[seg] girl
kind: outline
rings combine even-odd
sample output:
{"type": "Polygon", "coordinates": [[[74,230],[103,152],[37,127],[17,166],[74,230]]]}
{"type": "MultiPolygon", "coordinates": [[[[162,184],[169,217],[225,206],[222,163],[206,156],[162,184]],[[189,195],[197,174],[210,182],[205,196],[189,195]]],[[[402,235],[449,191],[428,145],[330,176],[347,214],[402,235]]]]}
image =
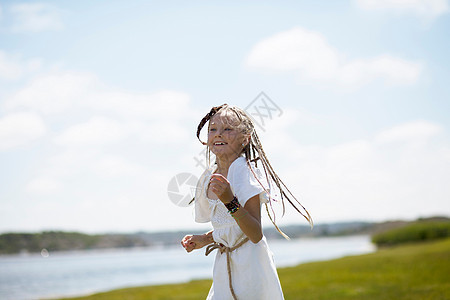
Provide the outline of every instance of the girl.
{"type": "Polygon", "coordinates": [[[215,164],[204,172],[198,181],[195,199],[195,221],[200,222],[212,222],[213,230],[202,235],[186,235],[181,242],[187,252],[207,246],[206,255],[217,248],[213,274],[213,284],[206,299],[267,299],[274,300],[284,298],[272,256],[262,232],[261,221],[261,204],[264,203],[271,220],[280,233],[284,235],[278,228],[270,215],[269,208],[271,198],[270,189],[274,184],[279,191],[282,200],[286,200],[313,225],[309,214],[299,202],[295,205],[291,198],[295,199],[273,170],[264,152],[251,119],[243,110],[224,104],[211,110],[201,121],[197,130],[197,136],[202,143],[207,146],[207,156],[209,161],[210,151],[216,156],[215,164]],[[200,131],[209,120],[207,143],[200,140],[200,131]],[[258,159],[261,163],[265,177],[257,166],[258,159]]]}

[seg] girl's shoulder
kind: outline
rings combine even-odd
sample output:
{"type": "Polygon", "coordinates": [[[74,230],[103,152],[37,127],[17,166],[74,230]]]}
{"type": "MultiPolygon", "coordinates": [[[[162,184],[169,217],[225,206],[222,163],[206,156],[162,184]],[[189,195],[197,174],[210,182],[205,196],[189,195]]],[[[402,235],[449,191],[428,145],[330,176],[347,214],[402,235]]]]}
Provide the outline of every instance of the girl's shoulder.
{"type": "Polygon", "coordinates": [[[245,157],[241,156],[240,156],[233,161],[228,170],[228,175],[236,173],[239,173],[244,172],[248,170],[247,160],[245,157]]]}
{"type": "Polygon", "coordinates": [[[233,169],[237,169],[244,168],[250,170],[250,167],[254,170],[258,169],[253,161],[249,162],[246,160],[248,159],[243,156],[240,156],[233,161],[229,168],[229,170],[233,169]]]}
{"type": "Polygon", "coordinates": [[[230,166],[230,167],[235,166],[235,167],[238,166],[247,165],[247,160],[244,156],[240,156],[234,160],[230,166]]]}
{"type": "Polygon", "coordinates": [[[265,203],[268,202],[267,193],[262,192],[269,192],[269,187],[266,180],[263,176],[259,169],[256,167],[254,162],[248,162],[245,157],[238,157],[233,163],[230,167],[227,178],[229,181],[232,188],[233,192],[243,207],[249,198],[259,194],[261,203],[265,203]]]}
{"type": "Polygon", "coordinates": [[[230,166],[228,172],[228,179],[232,178],[231,181],[235,178],[239,178],[239,179],[251,177],[252,178],[256,177],[259,178],[262,176],[261,171],[256,167],[254,162],[248,162],[246,158],[242,156],[239,156],[230,166]]]}

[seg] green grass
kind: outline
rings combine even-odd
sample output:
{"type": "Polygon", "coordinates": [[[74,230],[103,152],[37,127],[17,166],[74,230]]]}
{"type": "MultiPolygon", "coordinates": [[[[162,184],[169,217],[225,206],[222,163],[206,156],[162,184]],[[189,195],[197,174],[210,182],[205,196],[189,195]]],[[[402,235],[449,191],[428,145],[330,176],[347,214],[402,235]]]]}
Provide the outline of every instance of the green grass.
{"type": "Polygon", "coordinates": [[[380,250],[375,253],[359,256],[348,257],[326,262],[319,262],[306,264],[291,268],[281,269],[279,273],[285,294],[287,299],[450,299],[450,238],[443,241],[401,246],[394,248],[380,250]],[[303,295],[297,298],[296,295],[303,295]]]}
{"type": "Polygon", "coordinates": [[[372,237],[372,241],[379,246],[389,246],[407,243],[410,242],[418,242],[423,241],[440,239],[450,237],[450,221],[417,221],[403,227],[390,230],[377,234],[372,237]]]}
{"type": "MultiPolygon", "coordinates": [[[[347,257],[329,261],[309,263],[293,267],[279,269],[279,275],[286,299],[312,299],[316,300],[325,299],[384,299],[450,299],[450,239],[417,244],[406,245],[380,250],[371,254],[347,257]]],[[[205,299],[211,284],[209,279],[182,284],[154,286],[124,289],[73,299],[86,300],[106,300],[183,299],[205,299]]]]}

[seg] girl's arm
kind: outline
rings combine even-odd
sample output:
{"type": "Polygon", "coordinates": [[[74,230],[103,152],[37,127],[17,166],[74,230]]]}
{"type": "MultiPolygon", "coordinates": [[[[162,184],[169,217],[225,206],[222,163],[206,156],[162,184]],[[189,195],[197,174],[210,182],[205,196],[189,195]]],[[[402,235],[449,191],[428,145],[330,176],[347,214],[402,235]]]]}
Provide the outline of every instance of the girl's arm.
{"type": "MultiPolygon", "coordinates": [[[[257,243],[263,238],[261,223],[261,211],[259,195],[255,195],[248,200],[245,205],[232,214],[240,228],[253,243],[257,243]]],[[[234,196],[231,190],[229,181],[221,174],[213,174],[210,180],[209,187],[218,197],[224,204],[231,202],[234,196]]]]}
{"type": "Polygon", "coordinates": [[[238,225],[244,233],[253,243],[257,243],[261,240],[263,236],[261,222],[261,209],[259,195],[255,195],[246,202],[245,206],[240,208],[235,212],[232,215],[238,225]]]}
{"type": "Polygon", "coordinates": [[[213,231],[210,231],[206,233],[201,235],[186,235],[181,242],[182,246],[186,249],[187,252],[191,252],[195,249],[199,249],[214,242],[213,237],[212,235],[213,231]]]}

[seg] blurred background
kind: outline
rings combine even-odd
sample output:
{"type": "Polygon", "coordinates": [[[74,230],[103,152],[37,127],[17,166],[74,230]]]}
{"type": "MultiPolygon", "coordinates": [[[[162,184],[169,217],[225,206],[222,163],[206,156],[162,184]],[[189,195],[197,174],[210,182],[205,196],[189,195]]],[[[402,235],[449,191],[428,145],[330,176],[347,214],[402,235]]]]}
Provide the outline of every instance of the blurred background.
{"type": "MultiPolygon", "coordinates": [[[[209,225],[194,223],[191,207],[176,206],[168,195],[168,183],[181,172],[198,177],[203,172],[204,149],[195,136],[197,124],[211,107],[226,103],[244,108],[260,123],[257,129],[268,156],[276,171],[311,214],[316,224],[335,222],[405,220],[450,215],[450,84],[450,12],[450,1],[393,1],[351,0],[347,1],[163,1],[0,1],[0,232],[35,232],[55,230],[89,233],[130,233],[188,229],[207,230],[209,225]]],[[[288,209],[285,216],[277,222],[282,225],[307,224],[298,214],[288,209]]],[[[180,182],[180,194],[190,192],[190,186],[183,190],[180,182]]]]}

